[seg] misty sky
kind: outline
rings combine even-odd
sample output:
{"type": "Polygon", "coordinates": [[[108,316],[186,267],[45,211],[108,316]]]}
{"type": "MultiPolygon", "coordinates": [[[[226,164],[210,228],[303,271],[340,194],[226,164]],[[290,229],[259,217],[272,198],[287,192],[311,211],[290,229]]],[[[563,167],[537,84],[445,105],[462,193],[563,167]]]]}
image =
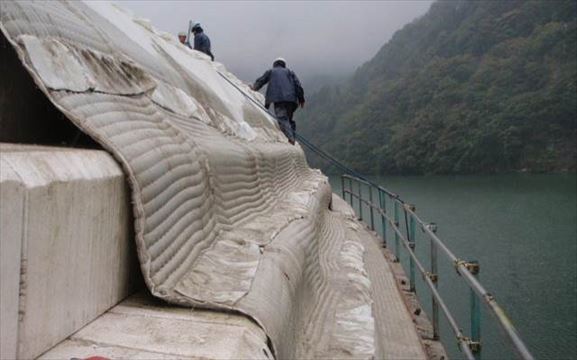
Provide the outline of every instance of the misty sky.
{"type": "Polygon", "coordinates": [[[115,0],[119,5],[132,11],[135,16],[149,19],[157,29],[175,34],[187,30],[189,20],[199,21],[212,42],[212,51],[217,59],[243,80],[252,81],[270,67],[273,60],[279,56],[284,57],[291,68],[306,82],[308,78],[318,76],[348,74],[375,55],[382,45],[401,27],[427,12],[432,0],[370,1],[214,1],[157,1],[115,0]]]}

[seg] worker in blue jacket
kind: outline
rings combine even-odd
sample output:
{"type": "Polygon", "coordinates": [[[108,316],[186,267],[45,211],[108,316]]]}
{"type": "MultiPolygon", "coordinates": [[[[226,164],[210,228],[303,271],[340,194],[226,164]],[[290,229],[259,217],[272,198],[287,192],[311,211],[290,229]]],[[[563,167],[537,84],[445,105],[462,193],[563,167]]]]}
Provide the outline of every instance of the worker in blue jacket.
{"type": "Polygon", "coordinates": [[[273,68],[268,70],[260,77],[255,82],[251,87],[254,91],[258,91],[263,86],[268,83],[265,98],[265,107],[268,109],[271,103],[274,104],[274,110],[281,129],[288,139],[290,143],[294,145],[295,141],[295,136],[296,124],[293,119],[293,115],[299,105],[303,108],[305,103],[304,95],[304,91],[299,80],[293,71],[286,67],[286,61],[282,58],[277,58],[273,63],[273,68]]]}
{"type": "Polygon", "coordinates": [[[194,50],[200,51],[210,56],[212,61],[214,61],[214,56],[211,51],[211,43],[209,38],[204,32],[200,24],[201,23],[197,23],[192,26],[192,31],[194,35],[194,50]]]}

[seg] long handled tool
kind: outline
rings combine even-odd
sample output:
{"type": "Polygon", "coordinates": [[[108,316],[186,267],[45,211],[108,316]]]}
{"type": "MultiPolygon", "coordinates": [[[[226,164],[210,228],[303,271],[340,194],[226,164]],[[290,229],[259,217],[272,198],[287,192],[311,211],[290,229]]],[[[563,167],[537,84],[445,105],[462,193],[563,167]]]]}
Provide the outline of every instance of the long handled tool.
{"type": "Polygon", "coordinates": [[[191,20],[189,20],[189,25],[187,34],[186,39],[186,43],[190,44],[190,35],[192,31],[193,21],[191,20]]]}

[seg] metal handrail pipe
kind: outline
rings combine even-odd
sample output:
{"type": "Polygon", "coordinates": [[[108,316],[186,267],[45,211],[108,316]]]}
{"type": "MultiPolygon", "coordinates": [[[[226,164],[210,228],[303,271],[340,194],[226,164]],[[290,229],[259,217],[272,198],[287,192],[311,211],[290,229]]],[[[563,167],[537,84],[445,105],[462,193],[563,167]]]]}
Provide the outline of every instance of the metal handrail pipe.
{"type": "Polygon", "coordinates": [[[415,259],[415,263],[421,273],[422,278],[426,282],[433,297],[442,311],[450,325],[459,343],[459,346],[468,359],[475,359],[471,349],[468,342],[468,338],[463,334],[456,321],[450,312],[446,304],[439,293],[432,280],[426,274],[426,272],[422,265],[416,258],[416,256],[412,250],[408,250],[412,258],[415,259]]]}
{"type": "Polygon", "coordinates": [[[391,199],[399,201],[402,204],[406,203],[399,197],[401,196],[388,190],[378,185],[377,186],[377,187],[388,195],[391,199]]]}
{"type": "Polygon", "coordinates": [[[422,228],[429,236],[445,253],[455,264],[458,272],[475,292],[488,306],[493,314],[498,320],[499,323],[514,346],[519,355],[524,359],[534,359],[528,348],[521,338],[517,330],[505,312],[495,299],[493,295],[488,292],[469,270],[446,246],[436,235],[432,230],[428,228],[420,218],[412,211],[408,209],[412,216],[418,221],[422,228]]]}
{"type": "Polygon", "coordinates": [[[350,194],[354,197],[358,199],[368,206],[372,208],[377,211],[381,215],[385,213],[383,209],[379,206],[375,205],[374,203],[370,201],[365,199],[359,198],[359,196],[353,192],[348,190],[346,190],[343,192],[350,194]]]}
{"type": "MultiPolygon", "coordinates": [[[[475,358],[470,348],[466,338],[460,329],[458,324],[431,280],[426,274],[426,271],[410,247],[409,243],[394,221],[384,212],[382,208],[378,207],[371,203],[367,205],[377,208],[375,209],[387,220],[394,232],[398,234],[402,244],[416,264],[422,277],[431,291],[432,296],[434,297],[457,338],[460,348],[469,360],[474,360],[475,358]]],[[[352,194],[352,192],[348,191],[347,192],[352,194]]]]}
{"type": "Polygon", "coordinates": [[[332,163],[346,173],[351,172],[351,169],[350,169],[343,165],[337,162],[336,163],[334,159],[317,148],[311,143],[307,141],[298,134],[295,134],[295,137],[301,142],[316,153],[318,155],[322,157],[332,163]]]}
{"type": "Polygon", "coordinates": [[[400,199],[399,195],[396,194],[386,189],[381,186],[370,181],[366,179],[357,177],[353,175],[345,174],[344,174],[340,176],[347,178],[348,178],[365,183],[365,184],[373,186],[381,190],[390,196],[397,199],[403,203],[405,203],[400,199]]]}
{"type": "Polygon", "coordinates": [[[494,299],[490,295],[491,299],[483,297],[485,301],[492,309],[494,315],[498,318],[503,330],[505,331],[509,338],[515,346],[518,355],[523,359],[530,360],[535,359],[521,338],[517,330],[508,317],[502,308],[498,305],[494,299]]]}
{"type": "Polygon", "coordinates": [[[412,217],[418,222],[422,230],[427,233],[431,239],[438,245],[449,258],[451,261],[455,262],[459,260],[455,255],[432,230],[428,228],[428,224],[423,221],[416,213],[409,208],[407,210],[412,217]]]}
{"type": "MultiPolygon", "coordinates": [[[[469,286],[487,305],[491,309],[491,313],[496,317],[501,327],[509,338],[519,356],[523,359],[530,360],[534,359],[528,348],[521,338],[517,330],[505,312],[495,299],[493,295],[488,292],[469,270],[438,237],[410,208],[405,207],[408,213],[420,224],[422,229],[426,232],[430,239],[433,240],[454,263],[457,271],[465,280],[469,286]]],[[[391,219],[386,215],[384,215],[390,223],[391,219]]],[[[404,236],[400,235],[401,239],[405,242],[404,236]]]]}
{"type": "Polygon", "coordinates": [[[356,181],[361,182],[366,184],[370,184],[368,180],[361,178],[359,178],[355,176],[347,174],[343,174],[342,177],[346,178],[350,178],[356,181]]]}
{"type": "Polygon", "coordinates": [[[431,279],[427,275],[427,273],[420,261],[410,247],[409,243],[400,230],[386,214],[385,217],[392,226],[393,230],[398,234],[404,247],[415,262],[422,277],[431,291],[431,293],[439,305],[455,335],[459,343],[459,346],[468,359],[475,359],[474,355],[473,355],[466,338],[460,329],[458,324],[439,293],[431,279]]]}
{"type": "MultiPolygon", "coordinates": [[[[534,358],[521,338],[515,327],[502,308],[496,301],[493,296],[488,292],[469,270],[452,252],[443,242],[427,225],[410,207],[404,206],[407,212],[418,222],[422,229],[437,246],[441,248],[446,255],[455,265],[457,271],[465,280],[468,285],[487,305],[491,309],[491,313],[496,317],[501,327],[505,332],[519,356],[523,359],[532,360],[534,358]]],[[[363,200],[367,205],[376,209],[392,226],[392,227],[402,240],[404,246],[409,252],[416,263],[419,263],[406,243],[407,241],[395,224],[386,213],[383,209],[369,202],[363,200]]],[[[422,274],[424,270],[421,265],[417,265],[422,274]]],[[[397,200],[404,205],[406,204],[399,199],[393,197],[393,200],[397,200]]],[[[357,180],[353,177],[350,178],[357,180]]]]}

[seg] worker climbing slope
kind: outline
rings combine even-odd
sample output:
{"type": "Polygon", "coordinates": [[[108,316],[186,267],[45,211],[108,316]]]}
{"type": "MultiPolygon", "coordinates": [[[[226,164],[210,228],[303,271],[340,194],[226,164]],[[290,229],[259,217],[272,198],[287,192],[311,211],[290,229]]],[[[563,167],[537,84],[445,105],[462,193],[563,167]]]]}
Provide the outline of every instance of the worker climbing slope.
{"type": "Polygon", "coordinates": [[[211,51],[211,43],[209,37],[205,34],[203,29],[199,23],[195,23],[192,27],[192,31],[194,35],[194,50],[200,51],[210,56],[212,61],[214,61],[214,56],[211,51]]]}
{"type": "Polygon", "coordinates": [[[295,141],[295,136],[296,124],[293,119],[293,115],[299,105],[303,108],[305,103],[304,92],[299,80],[294,72],[286,67],[286,61],[282,58],[277,58],[273,63],[273,68],[268,70],[259,78],[255,82],[251,87],[252,90],[257,91],[263,86],[268,83],[265,99],[265,106],[267,110],[272,102],[274,105],[274,110],[281,129],[288,139],[290,143],[294,145],[295,141]]]}

